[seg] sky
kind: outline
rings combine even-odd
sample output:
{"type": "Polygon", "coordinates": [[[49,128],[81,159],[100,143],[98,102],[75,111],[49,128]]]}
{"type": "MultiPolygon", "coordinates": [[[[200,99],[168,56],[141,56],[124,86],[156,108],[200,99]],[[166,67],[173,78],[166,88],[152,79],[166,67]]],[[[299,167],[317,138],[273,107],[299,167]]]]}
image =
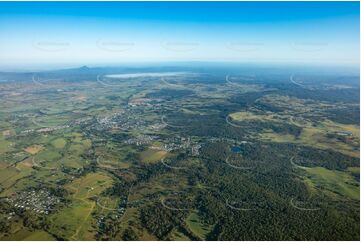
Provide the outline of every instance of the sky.
{"type": "Polygon", "coordinates": [[[240,62],[265,63],[291,63],[351,65],[359,64],[360,41],[359,2],[0,2],[0,67],[67,64],[94,65],[125,63],[187,61],[240,62]]]}

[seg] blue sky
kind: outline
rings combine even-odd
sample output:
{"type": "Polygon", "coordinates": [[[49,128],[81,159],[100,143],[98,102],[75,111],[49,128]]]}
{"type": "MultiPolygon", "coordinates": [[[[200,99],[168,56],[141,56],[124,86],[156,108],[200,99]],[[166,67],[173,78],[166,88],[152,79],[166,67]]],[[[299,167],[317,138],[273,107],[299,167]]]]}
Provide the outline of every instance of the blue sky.
{"type": "Polygon", "coordinates": [[[6,2],[0,2],[0,65],[53,64],[61,63],[78,64],[113,64],[127,62],[182,61],[211,61],[268,62],[335,64],[359,64],[359,2],[183,2],[6,2]]]}

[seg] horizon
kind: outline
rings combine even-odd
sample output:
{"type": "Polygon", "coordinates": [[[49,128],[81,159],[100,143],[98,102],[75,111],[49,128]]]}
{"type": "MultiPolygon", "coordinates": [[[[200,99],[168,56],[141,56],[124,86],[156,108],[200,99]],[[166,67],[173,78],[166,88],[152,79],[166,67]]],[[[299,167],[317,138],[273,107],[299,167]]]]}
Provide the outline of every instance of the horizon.
{"type": "Polygon", "coordinates": [[[44,65],[44,64],[20,66],[14,67],[15,66],[8,67],[0,66],[0,73],[31,73],[50,72],[66,70],[74,70],[86,68],[90,70],[95,69],[115,69],[134,70],[134,73],[143,73],[143,69],[160,69],[174,68],[178,70],[187,69],[211,68],[221,69],[250,68],[254,70],[267,68],[265,69],[275,68],[280,71],[295,71],[314,73],[316,72],[321,75],[327,74],[338,75],[360,76],[360,69],[359,65],[316,64],[302,63],[270,63],[264,62],[260,63],[250,62],[230,62],[198,61],[185,61],[179,62],[133,62],[97,64],[62,64],[44,65]]]}
{"type": "Polygon", "coordinates": [[[186,2],[0,2],[0,29],[8,38],[1,39],[0,56],[0,67],[12,69],[48,66],[116,65],[120,63],[202,62],[215,62],[254,63],[347,66],[359,66],[359,2],[186,2]]]}

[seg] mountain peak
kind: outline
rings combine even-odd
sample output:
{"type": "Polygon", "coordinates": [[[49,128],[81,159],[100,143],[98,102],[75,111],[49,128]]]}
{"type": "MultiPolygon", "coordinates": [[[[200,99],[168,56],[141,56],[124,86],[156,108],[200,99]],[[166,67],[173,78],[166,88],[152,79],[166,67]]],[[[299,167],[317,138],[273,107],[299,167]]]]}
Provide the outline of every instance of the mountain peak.
{"type": "Polygon", "coordinates": [[[87,66],[83,66],[78,69],[84,70],[88,70],[91,69],[87,66]]]}

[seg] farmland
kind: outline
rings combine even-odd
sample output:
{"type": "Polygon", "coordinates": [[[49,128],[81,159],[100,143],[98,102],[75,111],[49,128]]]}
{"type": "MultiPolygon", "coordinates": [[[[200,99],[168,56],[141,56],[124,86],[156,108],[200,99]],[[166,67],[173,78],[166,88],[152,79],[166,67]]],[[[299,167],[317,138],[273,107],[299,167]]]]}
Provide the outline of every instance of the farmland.
{"type": "Polygon", "coordinates": [[[294,77],[302,86],[290,82],[290,73],[284,71],[276,75],[271,72],[250,73],[243,70],[220,67],[207,69],[158,68],[154,69],[81,68],[39,72],[0,72],[0,79],[14,80],[0,83],[0,200],[0,240],[7,240],[359,240],[359,180],[360,168],[359,85],[357,76],[331,75],[299,75],[294,77]],[[39,77],[40,83],[34,82],[32,76],[39,77]]]}

